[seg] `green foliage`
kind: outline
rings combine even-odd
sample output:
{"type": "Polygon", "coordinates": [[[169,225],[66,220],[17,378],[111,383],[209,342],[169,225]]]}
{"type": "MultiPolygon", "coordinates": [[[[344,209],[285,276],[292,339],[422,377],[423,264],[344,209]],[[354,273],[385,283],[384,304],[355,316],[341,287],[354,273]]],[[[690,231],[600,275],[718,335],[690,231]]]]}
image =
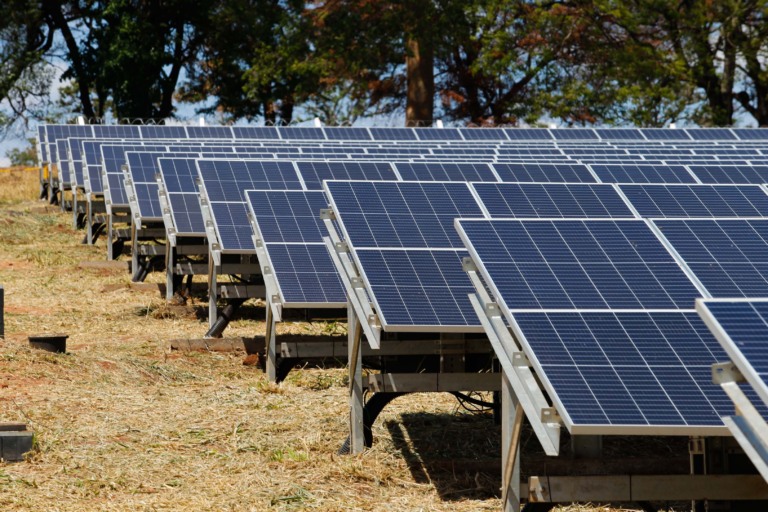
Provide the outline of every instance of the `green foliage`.
{"type": "Polygon", "coordinates": [[[7,151],[5,155],[10,161],[11,166],[19,166],[32,167],[37,165],[37,154],[36,139],[28,139],[28,146],[24,148],[13,148],[7,151]]]}

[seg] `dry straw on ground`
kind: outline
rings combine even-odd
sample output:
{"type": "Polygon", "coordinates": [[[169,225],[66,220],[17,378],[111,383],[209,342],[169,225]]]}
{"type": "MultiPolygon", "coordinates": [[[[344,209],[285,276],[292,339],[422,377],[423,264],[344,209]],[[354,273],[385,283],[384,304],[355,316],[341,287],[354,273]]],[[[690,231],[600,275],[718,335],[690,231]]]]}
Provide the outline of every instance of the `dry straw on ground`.
{"type": "MultiPolygon", "coordinates": [[[[28,172],[0,173],[0,281],[6,291],[6,341],[0,345],[0,421],[25,421],[36,433],[37,449],[26,462],[0,465],[0,510],[120,511],[183,510],[498,510],[499,430],[488,415],[468,415],[448,396],[425,394],[400,399],[387,408],[375,426],[375,447],[360,456],[335,455],[346,434],[345,375],[344,369],[296,369],[280,387],[269,383],[259,369],[243,365],[241,355],[207,353],[171,354],[167,343],[169,339],[202,337],[207,325],[194,314],[205,306],[199,298],[186,308],[168,308],[158,292],[129,289],[130,275],[117,269],[79,268],[78,262],[102,260],[106,255],[102,241],[95,247],[80,246],[81,234],[71,230],[71,216],[34,199],[37,194],[37,174],[28,172]],[[30,350],[26,345],[27,335],[45,333],[68,333],[68,354],[58,355],[30,350]],[[486,464],[489,472],[477,471],[486,464]]],[[[253,305],[228,328],[228,335],[251,336],[264,333],[263,306],[253,305]]],[[[319,332],[341,329],[337,324],[294,324],[294,331],[319,332]]],[[[574,506],[563,510],[610,510],[602,507],[574,506]]],[[[160,275],[151,275],[149,281],[161,282],[160,275]]]]}

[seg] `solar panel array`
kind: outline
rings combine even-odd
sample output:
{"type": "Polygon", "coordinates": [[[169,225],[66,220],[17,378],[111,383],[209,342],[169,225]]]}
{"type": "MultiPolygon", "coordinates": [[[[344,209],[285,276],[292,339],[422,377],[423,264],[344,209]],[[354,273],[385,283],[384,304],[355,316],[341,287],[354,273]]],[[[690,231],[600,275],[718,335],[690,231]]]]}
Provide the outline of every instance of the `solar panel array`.
{"type": "Polygon", "coordinates": [[[480,323],[466,296],[476,290],[462,268],[462,259],[470,254],[556,406],[573,432],[698,432],[716,430],[730,402],[709,379],[709,366],[726,355],[693,310],[695,298],[767,296],[768,209],[766,131],[745,129],[679,130],[637,129],[525,130],[287,127],[127,127],[108,133],[131,141],[112,144],[86,140],[107,137],[107,128],[51,126],[42,129],[41,159],[59,163],[60,177],[97,195],[105,188],[112,202],[133,198],[140,220],[162,219],[158,193],[164,191],[177,233],[200,234],[205,230],[200,201],[208,206],[216,235],[208,241],[224,253],[259,254],[260,266],[274,274],[282,302],[289,305],[344,304],[343,284],[322,241],[327,234],[318,212],[330,204],[340,236],[346,241],[384,330],[481,331],[480,323]],[[212,139],[226,142],[234,155],[211,160],[201,144],[189,152],[163,139],[212,139]],[[160,141],[160,152],[147,152],[135,145],[136,139],[149,143],[160,141]],[[248,159],[260,144],[263,151],[258,160],[248,159]]]}

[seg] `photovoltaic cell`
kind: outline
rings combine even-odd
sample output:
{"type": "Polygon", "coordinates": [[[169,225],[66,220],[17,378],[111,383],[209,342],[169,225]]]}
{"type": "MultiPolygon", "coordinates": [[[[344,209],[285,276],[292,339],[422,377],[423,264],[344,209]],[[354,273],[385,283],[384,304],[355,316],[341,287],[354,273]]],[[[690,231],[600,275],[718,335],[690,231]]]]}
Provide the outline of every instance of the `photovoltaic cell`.
{"type": "Polygon", "coordinates": [[[372,140],[371,136],[366,128],[340,127],[325,127],[323,129],[327,138],[330,140],[349,140],[368,141],[372,140]]]}
{"type": "Polygon", "coordinates": [[[406,182],[374,182],[328,181],[325,185],[337,216],[341,221],[346,240],[354,248],[372,247],[377,248],[458,248],[463,247],[452,225],[456,217],[482,217],[482,212],[466,183],[406,182]]]}
{"type": "Polygon", "coordinates": [[[210,160],[202,159],[197,161],[197,165],[201,179],[205,185],[208,201],[245,201],[244,191],[263,189],[290,190],[302,189],[301,183],[292,162],[288,161],[250,160],[210,160]]]}
{"type": "Polygon", "coordinates": [[[263,127],[241,126],[234,126],[232,129],[233,134],[236,139],[279,139],[280,137],[275,127],[263,127]]]}
{"type": "Polygon", "coordinates": [[[650,128],[648,129],[641,129],[642,134],[649,140],[691,140],[691,138],[685,130],[677,129],[658,129],[650,128]]]}
{"type": "Polygon", "coordinates": [[[764,165],[756,165],[752,166],[748,165],[728,165],[708,164],[706,165],[692,165],[688,167],[703,183],[714,184],[763,184],[768,183],[768,166],[764,165]]]}
{"type": "Polygon", "coordinates": [[[94,138],[105,138],[140,139],[141,136],[139,127],[135,125],[93,125],[92,127],[94,138]]]}
{"type": "Polygon", "coordinates": [[[604,165],[600,164],[593,164],[590,166],[601,182],[610,183],[696,183],[694,177],[687,171],[685,167],[678,165],[661,165],[615,164],[604,165]]]}
{"type": "Polygon", "coordinates": [[[534,358],[537,371],[550,395],[560,402],[567,415],[567,422],[574,426],[648,427],[651,432],[663,427],[722,427],[721,417],[733,407],[726,395],[711,379],[711,365],[723,360],[724,353],[704,324],[694,312],[521,312],[513,315],[519,337],[534,358]]]}
{"type": "Polygon", "coordinates": [[[327,231],[320,217],[320,210],[328,207],[328,201],[323,191],[298,191],[264,190],[256,191],[252,190],[247,192],[249,202],[261,233],[261,237],[265,243],[323,243],[323,236],[327,236],[327,231]]]}
{"type": "Polygon", "coordinates": [[[389,128],[373,127],[369,129],[374,141],[417,141],[415,133],[412,128],[389,128]]]}
{"type": "Polygon", "coordinates": [[[529,163],[493,163],[493,167],[500,178],[502,182],[559,182],[592,183],[596,181],[594,177],[586,166],[581,164],[563,163],[551,164],[529,163]]]}
{"type": "Polygon", "coordinates": [[[704,129],[688,129],[686,130],[693,140],[735,140],[736,138],[734,134],[729,129],[715,128],[708,128],[704,129]]]}
{"type": "Polygon", "coordinates": [[[608,184],[505,183],[475,183],[473,186],[489,214],[494,217],[541,218],[631,218],[635,216],[613,186],[608,184]]]}
{"type": "Polygon", "coordinates": [[[576,128],[572,129],[564,128],[559,129],[553,129],[549,131],[556,140],[589,140],[598,138],[593,129],[580,129],[576,128]]]}
{"type": "Polygon", "coordinates": [[[323,181],[332,179],[339,180],[398,180],[390,162],[381,162],[353,160],[354,161],[297,161],[296,165],[307,189],[312,190],[322,190],[323,181]]]}
{"type": "Polygon", "coordinates": [[[182,193],[168,194],[169,203],[174,226],[178,235],[185,236],[205,236],[205,226],[201,210],[199,193],[182,193]]]}
{"type": "Polygon", "coordinates": [[[728,219],[692,219],[690,220],[664,220],[654,221],[664,236],[711,295],[716,298],[739,297],[761,297],[768,296],[768,220],[728,219]]]}
{"type": "Polygon", "coordinates": [[[322,128],[312,127],[279,127],[278,130],[282,139],[287,140],[325,140],[325,135],[323,132],[322,128]]]}
{"type": "Polygon", "coordinates": [[[520,128],[514,129],[505,129],[503,130],[510,140],[552,140],[553,138],[551,133],[546,129],[542,129],[530,128],[526,129],[520,128]]]}
{"type": "Polygon", "coordinates": [[[731,131],[742,141],[755,140],[764,140],[768,139],[768,130],[760,128],[748,129],[733,128],[731,131]]]}
{"type": "Polygon", "coordinates": [[[641,216],[646,218],[657,217],[663,218],[722,217],[731,217],[768,216],[768,197],[763,188],[756,185],[733,186],[729,185],[621,185],[620,188],[641,216]]]}
{"type": "Polygon", "coordinates": [[[596,309],[624,310],[635,309],[672,309],[691,308],[695,298],[701,295],[676,261],[643,220],[472,220],[462,219],[457,222],[461,235],[474,260],[493,284],[494,294],[510,311],[532,309],[563,309],[567,310],[596,309]]]}
{"type": "Polygon", "coordinates": [[[426,141],[438,141],[459,140],[463,140],[458,129],[454,128],[415,128],[414,130],[419,140],[426,141]]]}
{"type": "Polygon", "coordinates": [[[498,181],[487,163],[439,163],[435,162],[431,163],[404,163],[400,162],[395,164],[396,169],[403,180],[408,181],[498,181]]]}
{"type": "Polygon", "coordinates": [[[366,281],[378,314],[383,324],[393,330],[413,328],[432,330],[448,327],[477,327],[479,323],[467,296],[475,290],[462,268],[462,258],[468,254],[463,250],[394,250],[356,249],[354,254],[366,281]]]}
{"type": "Polygon", "coordinates": [[[139,127],[142,139],[187,139],[187,133],[183,126],[150,125],[143,125],[139,127]]]}
{"type": "Polygon", "coordinates": [[[284,303],[292,303],[312,305],[317,305],[333,303],[338,304],[344,304],[347,300],[343,285],[324,244],[269,244],[268,249],[269,259],[284,303]]]}
{"type": "Polygon", "coordinates": [[[595,129],[595,131],[602,140],[614,141],[615,140],[645,140],[645,139],[639,129],[595,129]]]}
{"type": "Polygon", "coordinates": [[[458,130],[463,138],[468,141],[486,140],[487,141],[495,140],[500,141],[507,141],[508,138],[504,130],[492,128],[463,128],[458,130]]]}
{"type": "Polygon", "coordinates": [[[191,139],[233,139],[233,134],[231,128],[223,126],[186,126],[187,136],[191,139]]]}

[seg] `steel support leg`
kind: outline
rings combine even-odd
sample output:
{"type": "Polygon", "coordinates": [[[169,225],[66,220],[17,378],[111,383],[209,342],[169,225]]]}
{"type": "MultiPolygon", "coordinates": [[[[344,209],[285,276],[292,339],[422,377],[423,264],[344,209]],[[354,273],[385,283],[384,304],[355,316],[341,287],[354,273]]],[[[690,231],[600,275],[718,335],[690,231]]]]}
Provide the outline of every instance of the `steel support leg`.
{"type": "Polygon", "coordinates": [[[348,307],[348,343],[350,424],[350,454],[361,453],[365,447],[364,405],[361,344],[362,338],[362,327],[351,303],[348,307]]]}
{"type": "Polygon", "coordinates": [[[266,354],[266,373],[270,382],[277,382],[277,371],[276,328],[276,324],[269,299],[267,299],[266,310],[266,330],[265,334],[266,354]]]}
{"type": "Polygon", "coordinates": [[[176,282],[175,278],[174,269],[176,262],[175,251],[169,240],[166,240],[166,247],[165,261],[166,265],[166,300],[169,301],[173,300],[175,292],[176,292],[175,287],[176,282]]]}
{"type": "Polygon", "coordinates": [[[209,328],[212,328],[216,322],[218,314],[217,303],[217,275],[221,267],[217,267],[214,262],[213,257],[209,256],[209,328]]]}
{"type": "Polygon", "coordinates": [[[515,395],[506,373],[502,372],[501,400],[502,405],[502,509],[506,512],[520,512],[520,455],[519,451],[520,445],[520,436],[524,415],[522,407],[515,395]]]}

